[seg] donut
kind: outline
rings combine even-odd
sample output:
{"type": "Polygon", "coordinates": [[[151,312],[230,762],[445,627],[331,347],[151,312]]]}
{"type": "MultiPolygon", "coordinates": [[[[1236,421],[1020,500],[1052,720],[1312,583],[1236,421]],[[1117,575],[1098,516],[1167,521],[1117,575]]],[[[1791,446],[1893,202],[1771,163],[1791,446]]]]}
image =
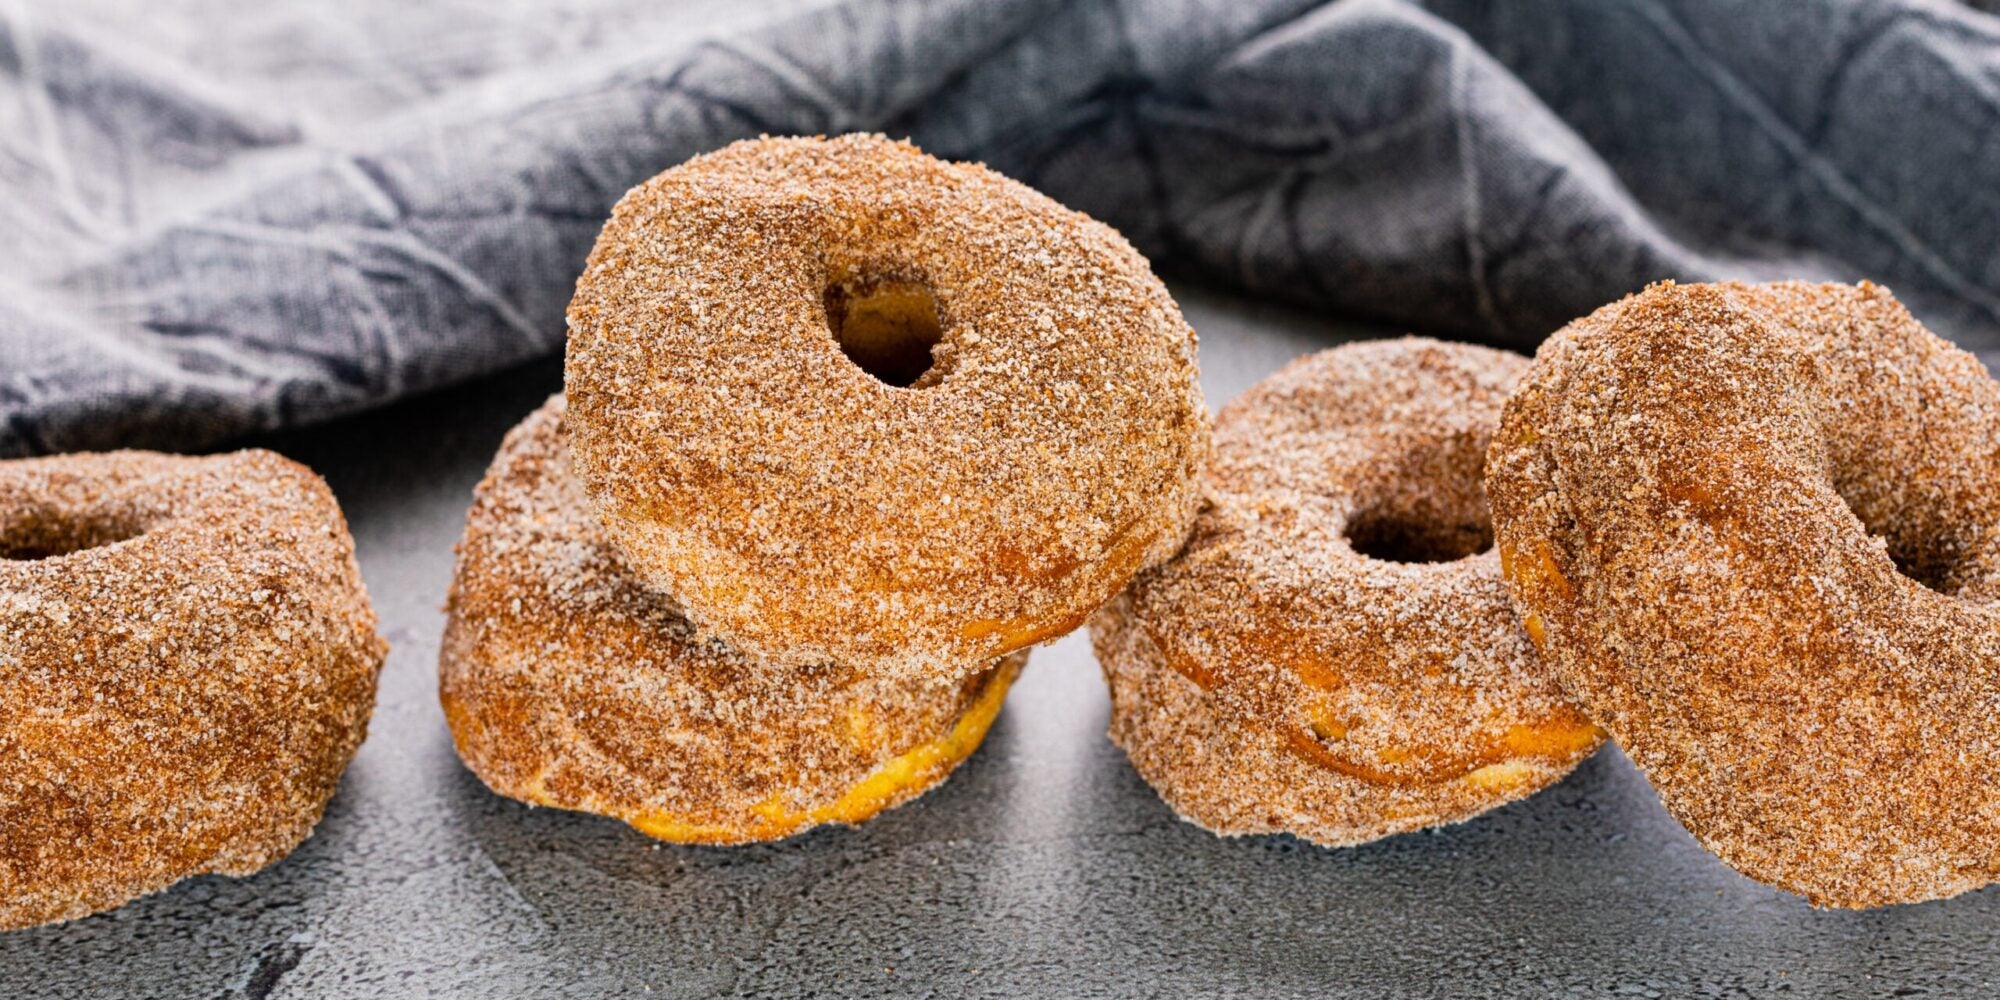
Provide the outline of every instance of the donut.
{"type": "Polygon", "coordinates": [[[1653,783],[1668,808],[1702,845],[1740,872],[1825,906],[1857,908],[1946,897],[1993,881],[2000,872],[2000,476],[2000,389],[1975,358],[1930,334],[1879,285],[1660,283],[1570,324],[1544,345],[1494,439],[1488,483],[1506,575],[1553,673],[1653,783]]]}
{"type": "Polygon", "coordinates": [[[1344,846],[1471,817],[1558,781],[1600,746],[1605,737],[1543,671],[1512,607],[1491,542],[1481,467],[1502,403],[1526,366],[1526,358],[1486,348],[1406,338],[1346,345],[1299,359],[1253,387],[1216,418],[1214,455],[1203,477],[1204,504],[1185,548],[1169,562],[1142,573],[1092,620],[1092,642],[1113,693],[1111,737],[1180,816],[1222,835],[1286,832],[1327,846],[1344,846]]]}
{"type": "Polygon", "coordinates": [[[130,451],[0,461],[0,929],[64,921],[115,907],[195,874],[250,875],[281,859],[310,834],[365,733],[387,644],[379,637],[341,510],[323,481],[306,468],[269,452],[252,450],[199,458],[130,451]]]}
{"type": "Polygon", "coordinates": [[[565,404],[558,395],[509,434],[475,495],[451,586],[440,670],[440,696],[460,757],[495,792],[524,802],[614,817],[657,839],[681,843],[732,844],[779,839],[827,822],[855,825],[940,783],[979,746],[1028,654],[1020,651],[965,679],[914,685],[832,662],[785,669],[750,659],[713,637],[703,637],[662,597],[640,582],[595,520],[564,440],[565,404]]]}
{"type": "Polygon", "coordinates": [[[831,661],[906,678],[955,679],[986,669],[997,657],[1073,630],[1142,568],[1171,556],[1194,516],[1196,471],[1208,445],[1208,416],[1196,381],[1195,336],[1144,259],[1113,230],[978,165],[947,163],[878,136],[742,141],[669,170],[626,194],[598,239],[570,305],[566,384],[577,469],[609,537],[638,576],[675,599],[691,622],[759,661],[792,665],[831,661]]]}

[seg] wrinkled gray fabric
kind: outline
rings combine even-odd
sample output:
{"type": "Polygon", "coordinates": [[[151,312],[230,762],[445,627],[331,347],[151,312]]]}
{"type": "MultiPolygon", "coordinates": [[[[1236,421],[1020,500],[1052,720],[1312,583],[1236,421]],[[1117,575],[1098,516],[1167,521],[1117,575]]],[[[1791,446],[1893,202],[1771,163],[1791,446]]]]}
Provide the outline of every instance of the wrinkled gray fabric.
{"type": "Polygon", "coordinates": [[[427,4],[398,0],[0,0],[0,455],[125,445],[194,448],[242,432],[314,421],[558,351],[570,285],[607,209],[628,186],[695,153],[754,134],[888,131],[950,158],[979,158],[1119,227],[1165,270],[1260,295],[1527,350],[1564,321],[1657,278],[1871,278],[1890,286],[1932,327],[1996,360],[2000,318],[2000,21],[1972,6],[1910,0],[1335,0],[1176,0],[1058,3],[1041,0],[751,4],[577,0],[545,4],[427,4]]]}

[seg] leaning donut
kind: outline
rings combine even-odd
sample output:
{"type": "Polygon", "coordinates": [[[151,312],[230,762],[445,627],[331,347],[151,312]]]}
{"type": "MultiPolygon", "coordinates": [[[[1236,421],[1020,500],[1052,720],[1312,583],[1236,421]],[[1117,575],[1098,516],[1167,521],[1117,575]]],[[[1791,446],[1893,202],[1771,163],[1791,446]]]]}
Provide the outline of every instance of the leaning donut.
{"type": "Polygon", "coordinates": [[[938,784],[981,743],[1027,653],[1021,652],[970,678],[917,686],[829,662],[784,670],[748,659],[715,640],[701,640],[672,607],[630,574],[591,514],[562,440],[563,400],[558,396],[510,433],[478,491],[459,552],[441,658],[441,699],[462,760],[495,791],[526,802],[613,816],[654,837],[675,842],[725,844],[777,839],[826,822],[857,824],[938,784]]]}
{"type": "Polygon", "coordinates": [[[1142,257],[1113,231],[981,166],[946,163],[877,136],[742,142],[665,172],[625,196],[599,238],[570,306],[566,379],[577,468],[610,536],[637,575],[674,596],[694,623],[760,660],[794,665],[830,660],[907,677],[962,678],[1009,652],[1072,630],[1139,570],[1172,554],[1193,515],[1195,472],[1207,446],[1207,414],[1196,382],[1195,337],[1142,257]]]}
{"type": "Polygon", "coordinates": [[[1741,872],[1831,906],[1860,907],[1952,896],[2000,876],[2000,493],[2000,389],[1974,358],[1930,334],[1879,286],[1662,284],[1573,322],[1545,346],[1495,438],[1488,485],[1509,578],[1553,670],[1655,785],[1669,808],[1703,844],[1741,872]]]}
{"type": "Polygon", "coordinates": [[[124,452],[0,462],[0,929],[60,921],[102,911],[196,874],[250,875],[283,857],[310,834],[364,734],[385,649],[359,576],[344,518],[326,485],[306,468],[266,451],[199,458],[124,452]]]}
{"type": "Polygon", "coordinates": [[[1091,623],[1095,647],[1114,693],[1112,736],[1179,814],[1220,834],[1289,832],[1326,845],[1349,845],[1416,828],[1462,820],[1558,781],[1604,738],[1543,672],[1508,599],[1490,539],[1481,475],[1485,451],[1502,402],[1527,364],[1524,358],[1489,349],[1408,338],[1343,346],[1293,362],[1226,407],[1217,420],[1215,456],[1205,478],[1208,501],[1185,548],[1174,560],[1144,573],[1091,623]]]}

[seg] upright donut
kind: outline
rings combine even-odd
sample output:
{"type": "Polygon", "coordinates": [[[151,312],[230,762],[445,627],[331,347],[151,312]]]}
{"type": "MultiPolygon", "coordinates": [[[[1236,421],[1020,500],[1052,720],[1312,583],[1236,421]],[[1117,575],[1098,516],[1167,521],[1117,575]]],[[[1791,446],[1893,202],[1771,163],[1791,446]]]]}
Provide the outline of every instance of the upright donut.
{"type": "Polygon", "coordinates": [[[1196,382],[1195,337],[1142,257],[1112,230],[982,166],[941,162],[906,144],[857,134],[835,139],[769,139],[735,144],[667,171],[628,193],[601,234],[570,306],[566,383],[577,469],[609,536],[638,576],[677,599],[690,621],[760,661],[795,665],[828,661],[907,678],[962,679],[1005,654],[1072,630],[1140,569],[1172,555],[1193,516],[1195,472],[1208,446],[1207,413],[1196,382]]]}
{"type": "Polygon", "coordinates": [[[326,485],[308,469],[267,451],[198,458],[128,451],[0,462],[0,930],[66,920],[111,908],[198,873],[249,875],[285,856],[311,832],[364,734],[386,650],[359,576],[345,520],[326,485]]]}
{"type": "Polygon", "coordinates": [[[1541,668],[1510,602],[1491,543],[1481,466],[1501,405],[1526,366],[1525,358],[1484,348],[1407,338],[1347,345],[1295,361],[1224,408],[1216,424],[1216,452],[1205,477],[1207,501],[1184,551],[1141,576],[1092,622],[1093,641],[1113,692],[1112,737],[1180,815],[1220,834],[1286,832],[1336,847],[1466,818],[1553,784],[1602,744],[1605,735],[1562,695],[1541,668]]]}
{"type": "Polygon", "coordinates": [[[936,785],[978,747],[1027,655],[1023,650],[970,678],[927,684],[900,682],[832,662],[785,669],[752,661],[718,641],[701,639],[668,603],[633,577],[591,514],[562,440],[565,405],[559,395],[510,433],[476,495],[459,552],[441,658],[441,699],[462,760],[495,791],[526,802],[613,816],[654,837],[682,843],[732,844],[781,838],[823,823],[857,824],[936,785]]]}
{"type": "Polygon", "coordinates": [[[1991,882],[2000,871],[2000,496],[2000,389],[1975,359],[1927,332],[1880,286],[1661,283],[1576,321],[1548,341],[1506,413],[1492,449],[1488,484],[1507,575],[1551,667],[1654,784],[1671,812],[1708,848],[1741,872],[1828,906],[1861,907],[1945,897],[1991,882]]]}

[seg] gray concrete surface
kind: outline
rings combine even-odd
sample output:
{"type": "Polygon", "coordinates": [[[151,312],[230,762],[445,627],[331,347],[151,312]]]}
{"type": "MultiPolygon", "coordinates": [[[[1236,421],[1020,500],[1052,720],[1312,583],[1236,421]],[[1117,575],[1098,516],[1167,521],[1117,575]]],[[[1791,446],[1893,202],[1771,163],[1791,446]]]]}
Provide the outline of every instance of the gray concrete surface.
{"type": "MultiPolygon", "coordinates": [[[[1108,702],[1082,635],[1039,650],[984,748],[941,789],[858,830],[820,830],[781,844],[743,849],[678,848],[655,843],[608,819],[527,808],[489,793],[456,762],[434,694],[440,607],[468,494],[505,429],[560,384],[553,361],[324,428],[262,441],[322,470],[348,510],[371,592],[393,646],[371,732],[317,834],[289,859],[251,879],[201,878],[112,912],[60,927],[0,935],[0,993],[8,996],[487,997],[906,994],[947,996],[1258,995],[1991,995],[2000,980],[2000,891],[1867,914],[1820,912],[1715,863],[1674,823],[1623,757],[1609,749],[1553,790],[1459,827],[1338,851],[1276,837],[1224,841],[1174,819],[1103,736],[1108,702]]],[[[1179,289],[1201,335],[1205,390],[1219,404],[1292,356],[1357,334],[1350,328],[1179,289]]]]}

